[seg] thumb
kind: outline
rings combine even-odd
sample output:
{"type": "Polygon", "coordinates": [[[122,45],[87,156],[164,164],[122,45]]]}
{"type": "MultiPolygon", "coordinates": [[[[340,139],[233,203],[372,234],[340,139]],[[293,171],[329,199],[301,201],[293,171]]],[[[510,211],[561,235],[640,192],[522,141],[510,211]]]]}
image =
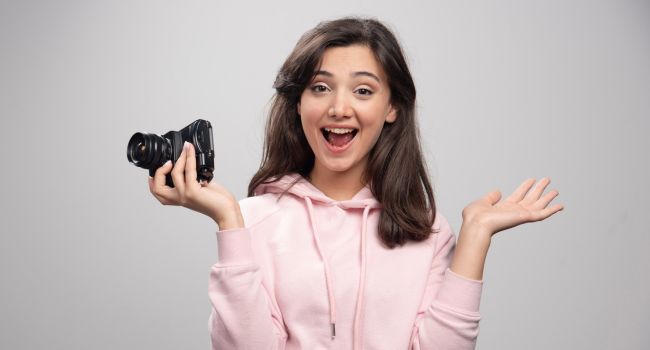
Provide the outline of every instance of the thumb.
{"type": "Polygon", "coordinates": [[[496,204],[501,198],[501,192],[497,190],[495,190],[486,194],[483,198],[487,201],[492,205],[496,204]]]}

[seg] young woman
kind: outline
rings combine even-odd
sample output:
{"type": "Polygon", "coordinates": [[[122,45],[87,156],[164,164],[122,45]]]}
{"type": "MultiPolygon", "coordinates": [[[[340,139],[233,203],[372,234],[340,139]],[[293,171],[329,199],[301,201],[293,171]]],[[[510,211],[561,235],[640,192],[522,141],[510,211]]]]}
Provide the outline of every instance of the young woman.
{"type": "Polygon", "coordinates": [[[158,170],[149,183],[152,194],[164,205],[181,205],[211,217],[218,225],[218,261],[210,271],[209,297],[213,307],[209,322],[213,349],[472,349],[475,345],[480,317],[479,309],[484,263],[493,234],[523,223],[542,220],[563,209],[562,205],[548,205],[559,194],[555,190],[543,193],[550,179],[527,179],[504,201],[496,190],[464,207],[458,243],[445,217],[436,210],[433,193],[420,148],[414,110],[416,90],[401,49],[394,35],[382,23],[371,19],[345,18],[322,23],[302,36],[276,77],[274,97],[267,126],[263,161],[249,184],[249,197],[239,202],[217,182],[199,184],[196,180],[195,152],[188,143],[173,167],[170,161],[158,170]],[[165,186],[165,175],[171,171],[175,188],[165,186]]]}

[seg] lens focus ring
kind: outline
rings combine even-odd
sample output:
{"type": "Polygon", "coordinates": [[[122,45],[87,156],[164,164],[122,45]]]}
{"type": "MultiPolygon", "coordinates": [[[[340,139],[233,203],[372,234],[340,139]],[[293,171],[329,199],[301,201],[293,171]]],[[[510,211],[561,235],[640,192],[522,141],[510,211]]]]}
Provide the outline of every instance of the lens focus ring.
{"type": "Polygon", "coordinates": [[[135,165],[142,168],[149,169],[155,169],[159,167],[171,158],[171,150],[168,140],[158,135],[152,134],[135,133],[129,141],[127,148],[127,159],[135,165]]]}

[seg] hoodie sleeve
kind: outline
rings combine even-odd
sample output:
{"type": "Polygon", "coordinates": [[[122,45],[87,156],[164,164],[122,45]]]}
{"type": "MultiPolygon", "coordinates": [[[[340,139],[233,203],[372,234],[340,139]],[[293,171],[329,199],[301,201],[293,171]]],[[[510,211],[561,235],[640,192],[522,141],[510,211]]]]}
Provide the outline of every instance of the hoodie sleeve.
{"type": "Polygon", "coordinates": [[[479,307],[483,281],[468,279],[453,272],[449,268],[455,247],[455,236],[446,219],[440,215],[440,223],[436,241],[434,255],[423,300],[417,316],[413,331],[410,350],[456,350],[475,349],[479,329],[480,318],[479,307]]]}
{"type": "Polygon", "coordinates": [[[217,232],[218,252],[218,262],[212,266],[209,281],[209,298],[212,305],[212,311],[208,322],[213,350],[246,349],[283,349],[286,339],[286,334],[280,313],[274,305],[262,282],[262,271],[259,263],[255,261],[251,241],[251,234],[249,229],[234,229],[217,232]]]}

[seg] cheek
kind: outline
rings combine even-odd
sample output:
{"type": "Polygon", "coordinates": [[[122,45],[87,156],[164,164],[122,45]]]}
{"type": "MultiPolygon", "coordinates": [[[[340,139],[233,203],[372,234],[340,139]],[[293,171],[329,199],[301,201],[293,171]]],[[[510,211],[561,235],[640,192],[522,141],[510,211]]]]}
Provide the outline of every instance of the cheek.
{"type": "Polygon", "coordinates": [[[326,96],[322,95],[318,96],[314,96],[311,92],[306,91],[301,95],[300,104],[301,115],[309,116],[315,118],[320,118],[328,115],[328,112],[332,105],[333,101],[333,96],[326,96]]]}
{"type": "Polygon", "coordinates": [[[316,113],[314,106],[311,100],[303,95],[297,108],[303,130],[308,139],[312,136],[310,131],[316,121],[315,117],[316,113]]]}
{"type": "Polygon", "coordinates": [[[383,116],[384,110],[375,110],[366,118],[360,119],[361,126],[365,130],[367,143],[368,143],[370,147],[374,146],[380,135],[384,125],[385,121],[384,114],[383,116]]]}
{"type": "Polygon", "coordinates": [[[370,143],[370,148],[374,148],[374,146],[375,146],[383,128],[382,129],[383,124],[382,124],[374,130],[373,129],[374,133],[372,136],[372,139],[370,143]]]}
{"type": "Polygon", "coordinates": [[[324,106],[323,108],[323,103],[319,103],[316,101],[306,99],[301,102],[300,109],[299,114],[300,112],[301,117],[311,119],[315,119],[319,117],[323,114],[324,106]]]}
{"type": "Polygon", "coordinates": [[[374,106],[370,106],[366,108],[358,108],[358,118],[359,122],[363,128],[370,130],[374,130],[381,129],[386,119],[386,109],[374,106]]]}
{"type": "Polygon", "coordinates": [[[309,110],[302,109],[302,113],[300,117],[300,120],[303,132],[306,138],[308,143],[313,150],[315,144],[320,133],[320,129],[317,126],[317,118],[313,114],[309,112],[309,110]]]}

